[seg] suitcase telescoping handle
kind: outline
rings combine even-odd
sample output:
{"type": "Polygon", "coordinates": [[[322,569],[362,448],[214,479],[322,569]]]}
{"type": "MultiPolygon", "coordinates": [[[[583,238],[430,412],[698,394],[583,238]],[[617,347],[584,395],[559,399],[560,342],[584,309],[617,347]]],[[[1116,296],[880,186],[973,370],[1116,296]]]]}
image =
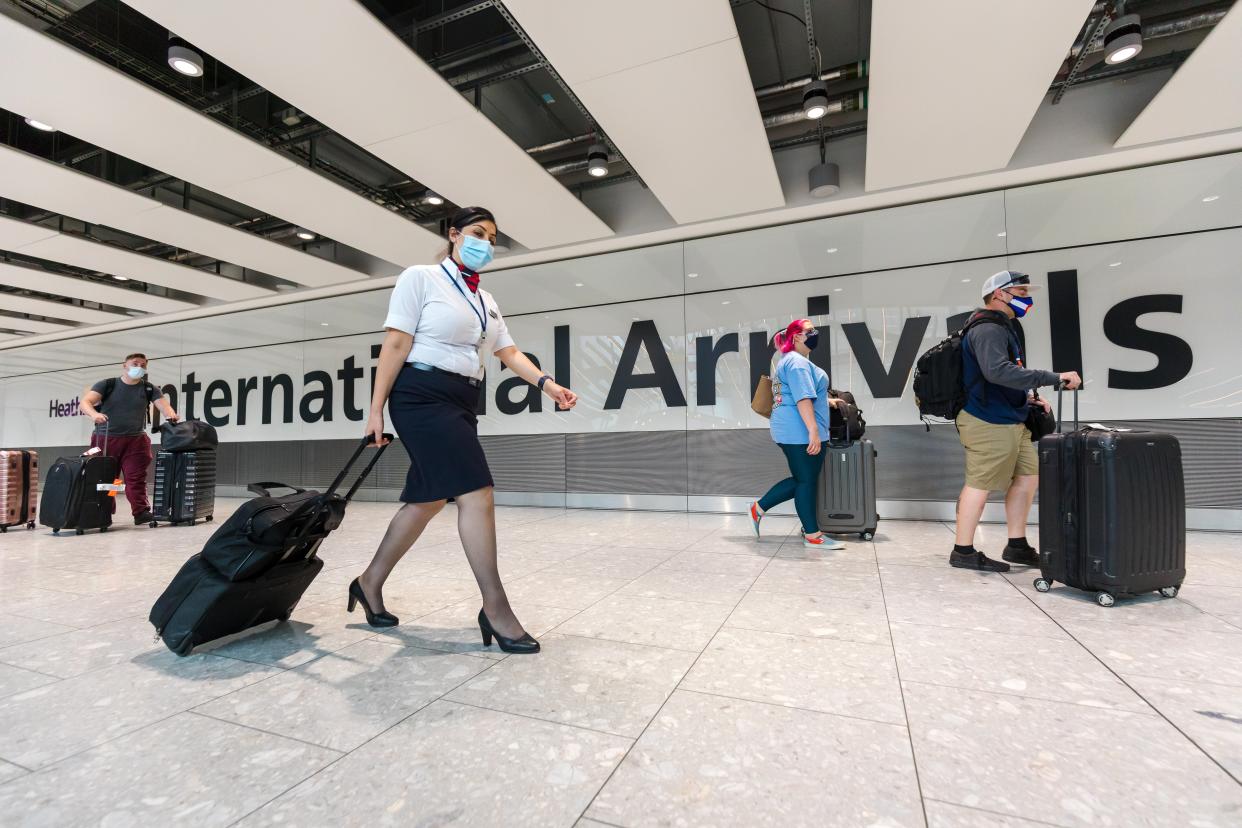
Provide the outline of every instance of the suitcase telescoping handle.
{"type": "MultiPolygon", "coordinates": [[[[1062,396],[1067,384],[1063,379],[1056,385],[1057,395],[1057,433],[1062,433],[1062,396]]],[[[1078,389],[1073,389],[1073,397],[1074,431],[1079,428],[1078,389]]]]}
{"type": "MultiPolygon", "coordinates": [[[[380,446],[357,478],[344,497],[347,502],[351,501],[356,492],[378,462],[387,447],[395,439],[392,434],[384,433],[385,444],[380,446]]],[[[340,487],[349,472],[367,447],[375,444],[374,435],[365,435],[351,457],[334,480],[326,494],[331,495],[340,487]]]]}
{"type": "Polygon", "coordinates": [[[247,490],[262,497],[268,497],[272,494],[269,490],[283,488],[289,489],[296,493],[304,493],[306,489],[279,482],[271,481],[260,482],[252,483],[247,486],[247,490]]]}

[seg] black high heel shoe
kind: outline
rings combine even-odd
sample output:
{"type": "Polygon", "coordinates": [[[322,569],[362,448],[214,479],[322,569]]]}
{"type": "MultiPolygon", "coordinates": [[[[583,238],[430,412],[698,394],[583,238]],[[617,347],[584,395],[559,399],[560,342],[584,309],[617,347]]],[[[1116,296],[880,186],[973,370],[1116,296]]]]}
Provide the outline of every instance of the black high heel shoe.
{"type": "Polygon", "coordinates": [[[496,632],[481,608],[478,617],[478,621],[484,646],[491,646],[493,638],[503,652],[517,654],[534,654],[540,652],[541,648],[539,642],[527,633],[516,639],[508,638],[496,632]]]}
{"type": "Polygon", "coordinates": [[[348,587],[348,600],[347,611],[352,613],[359,602],[362,604],[368,625],[375,627],[390,627],[398,625],[400,619],[384,610],[378,613],[372,611],[357,578],[355,578],[348,587]]]}

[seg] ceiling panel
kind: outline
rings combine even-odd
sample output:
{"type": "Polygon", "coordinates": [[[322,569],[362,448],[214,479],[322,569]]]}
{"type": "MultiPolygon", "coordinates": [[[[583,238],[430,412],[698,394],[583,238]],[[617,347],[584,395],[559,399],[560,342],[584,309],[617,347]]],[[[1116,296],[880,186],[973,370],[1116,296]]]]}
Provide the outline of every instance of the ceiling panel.
{"type": "Polygon", "coordinates": [[[193,309],[195,305],[185,302],[112,285],[52,273],[34,268],[0,262],[0,285],[36,291],[43,293],[101,303],[113,306],[159,313],[193,309]]]}
{"type": "Polygon", "coordinates": [[[274,295],[273,291],[194,268],[145,255],[111,245],[53,231],[31,240],[29,230],[33,225],[0,215],[0,248],[25,255],[137,280],[223,301],[256,298],[274,295]]]}
{"type": "MultiPolygon", "coordinates": [[[[130,319],[126,315],[107,312],[41,299],[5,294],[0,294],[0,302],[3,302],[3,309],[10,312],[31,314],[94,324],[123,321],[130,319]]],[[[31,330],[21,326],[21,321],[17,320],[16,324],[3,326],[21,330],[31,330]]]]}
{"type": "Polygon", "coordinates": [[[0,144],[0,196],[91,223],[102,225],[173,245],[307,286],[319,286],[368,278],[365,274],[258,236],[173,207],[92,176],[0,144]]]}
{"type": "Polygon", "coordinates": [[[159,0],[133,0],[129,4],[398,169],[459,204],[484,204],[496,214],[506,233],[529,248],[551,247],[610,235],[613,231],[391,32],[356,0],[218,0],[212,3],[170,3],[159,0]]]}
{"type": "Polygon", "coordinates": [[[1213,132],[1242,128],[1242,11],[1236,4],[1198,46],[1116,142],[1116,147],[1125,147],[1213,132]]]}
{"type": "MultiPolygon", "coordinates": [[[[355,193],[338,186],[287,158],[60,42],[0,14],[0,107],[44,122],[97,145],[397,264],[424,261],[440,243],[436,235],[355,193]],[[272,189],[288,181],[303,181],[302,189],[315,190],[320,201],[314,204],[289,201],[277,190],[251,185],[240,195],[239,184],[263,179],[272,189]]],[[[266,4],[251,4],[252,11],[266,4]]]]}
{"type": "Polygon", "coordinates": [[[676,4],[655,0],[635,0],[621,4],[604,0],[575,2],[570,19],[562,5],[541,0],[509,0],[505,4],[676,221],[685,223],[784,206],[784,199],[729,4],[715,0],[680,0],[676,4]],[[599,21],[607,30],[608,38],[586,37],[585,21],[599,21]]]}
{"type": "Polygon", "coordinates": [[[1006,167],[1093,6],[1095,0],[1044,0],[1038,4],[981,0],[957,0],[945,3],[912,3],[901,0],[874,0],[872,12],[866,172],[866,190],[871,191],[960,176],[1006,167]]]}
{"type": "Polygon", "coordinates": [[[74,328],[68,325],[27,319],[21,319],[4,316],[0,316],[0,327],[29,332],[35,334],[54,333],[73,330],[74,328]]]}

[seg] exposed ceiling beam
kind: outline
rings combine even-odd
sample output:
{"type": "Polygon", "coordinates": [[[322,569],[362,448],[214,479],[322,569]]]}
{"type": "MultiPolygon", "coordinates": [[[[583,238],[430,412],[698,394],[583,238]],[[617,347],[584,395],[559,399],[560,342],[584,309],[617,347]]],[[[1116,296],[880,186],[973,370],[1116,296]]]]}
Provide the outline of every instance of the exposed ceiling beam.
{"type": "Polygon", "coordinates": [[[557,246],[611,235],[612,230],[359,3],[354,0],[263,0],[217,0],[211,3],[170,3],[159,0],[131,0],[131,5],[360,146],[457,204],[483,204],[494,212],[505,232],[529,248],[557,246]]]}
{"type": "Polygon", "coordinates": [[[138,253],[112,245],[67,234],[0,215],[0,248],[24,255],[127,278],[221,301],[230,301],[271,296],[274,292],[262,287],[138,253]],[[46,232],[32,239],[31,227],[46,232]]]}
{"type": "Polygon", "coordinates": [[[368,278],[365,274],[245,231],[221,224],[51,161],[0,144],[0,195],[35,207],[154,240],[306,286],[320,286],[368,278]]]}
{"type": "Polygon", "coordinates": [[[567,25],[565,5],[541,0],[507,0],[506,7],[675,220],[684,223],[782,207],[785,203],[730,7],[719,0],[630,0],[622,4],[605,0],[580,0],[572,5],[573,25],[567,25]],[[589,36],[588,20],[607,29],[607,37],[589,36]]]}
{"type": "Polygon", "coordinates": [[[1115,143],[1118,148],[1242,128],[1242,12],[1236,4],[1198,46],[1115,143]]]}
{"type": "Polygon", "coordinates": [[[866,189],[872,191],[1006,168],[1094,4],[1093,0],[1045,0],[1038,4],[984,0],[957,0],[941,3],[912,3],[899,0],[874,0],[872,11],[866,170],[866,189]]]}
{"type": "Polygon", "coordinates": [[[441,244],[436,235],[242,135],[110,67],[12,19],[0,16],[0,106],[22,115],[32,117],[99,146],[399,265],[426,260],[441,244]]]}
{"type": "Polygon", "coordinates": [[[36,334],[55,333],[76,330],[73,326],[64,324],[0,315],[0,328],[31,332],[36,334]]]}

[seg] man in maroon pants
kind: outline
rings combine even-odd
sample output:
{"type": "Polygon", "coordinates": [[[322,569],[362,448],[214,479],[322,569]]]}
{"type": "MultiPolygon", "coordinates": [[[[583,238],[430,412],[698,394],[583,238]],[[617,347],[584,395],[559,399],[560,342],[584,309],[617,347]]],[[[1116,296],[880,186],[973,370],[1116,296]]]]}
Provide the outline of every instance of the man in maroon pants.
{"type": "MultiPolygon", "coordinates": [[[[153,519],[146,489],[148,467],[153,457],[151,440],[146,431],[149,405],[154,404],[170,422],[180,419],[159,388],[146,379],[147,359],[142,353],[133,353],[124,359],[122,376],[98,381],[81,395],[80,412],[92,418],[95,424],[90,446],[104,448],[106,428],[106,455],[117,458],[136,526],[148,523],[153,519]]],[[[115,513],[115,498],[111,507],[115,513]]]]}

